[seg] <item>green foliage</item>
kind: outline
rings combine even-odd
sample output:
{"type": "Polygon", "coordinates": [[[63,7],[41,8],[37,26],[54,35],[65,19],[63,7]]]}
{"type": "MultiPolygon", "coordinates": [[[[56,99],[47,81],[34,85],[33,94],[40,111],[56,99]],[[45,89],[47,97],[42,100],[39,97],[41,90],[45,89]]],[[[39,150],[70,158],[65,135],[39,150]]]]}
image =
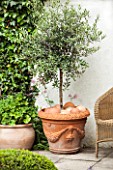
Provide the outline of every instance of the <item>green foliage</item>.
{"type": "Polygon", "coordinates": [[[1,55],[0,66],[0,85],[2,92],[3,95],[11,94],[16,92],[23,91],[23,93],[29,93],[30,87],[30,83],[32,75],[33,74],[29,72],[28,67],[28,62],[23,58],[18,58],[18,56],[14,54],[15,55],[1,55]]]}
{"type": "Polygon", "coordinates": [[[14,150],[0,150],[0,169],[3,170],[57,170],[57,169],[53,163],[53,162],[48,159],[44,156],[42,156],[36,153],[32,153],[31,151],[23,150],[16,150],[12,149],[14,150]]]}
{"type": "MultiPolygon", "coordinates": [[[[10,53],[13,52],[18,52],[18,45],[19,41],[18,37],[20,28],[26,28],[28,32],[30,32],[34,30],[35,28],[34,24],[32,22],[35,17],[36,17],[34,11],[35,6],[37,5],[38,7],[39,12],[41,11],[42,5],[40,1],[41,0],[30,0],[32,1],[26,0],[20,0],[22,1],[14,0],[5,0],[0,3],[0,26],[1,30],[0,35],[0,39],[2,40],[0,52],[4,52],[5,53],[10,51],[10,53]]],[[[38,16],[40,14],[37,14],[37,18],[38,16]]]]}
{"type": "Polygon", "coordinates": [[[99,41],[104,38],[103,33],[97,28],[98,16],[95,20],[93,24],[90,24],[89,19],[90,18],[89,11],[80,7],[80,5],[76,9],[67,2],[63,5],[59,1],[52,1],[48,7],[43,10],[42,16],[37,25],[37,29],[35,30],[33,35],[29,35],[24,33],[24,37],[25,43],[23,50],[23,55],[31,58],[32,56],[32,61],[36,63],[37,67],[36,72],[38,72],[39,77],[39,81],[43,84],[47,84],[52,82],[54,87],[58,87],[59,89],[60,84],[58,72],[60,69],[63,71],[64,81],[64,85],[63,83],[64,88],[68,88],[70,84],[70,79],[76,80],[76,78],[83,74],[88,66],[86,59],[87,57],[99,49],[98,45],[97,48],[94,43],[95,41],[99,41]]]}
{"type": "Polygon", "coordinates": [[[43,131],[41,119],[38,117],[35,119],[34,118],[33,125],[34,128],[36,133],[35,140],[33,148],[35,150],[48,150],[48,142],[43,131]]]}
{"type": "Polygon", "coordinates": [[[36,109],[34,106],[34,96],[40,91],[35,86],[31,87],[30,86],[31,79],[33,75],[33,71],[34,63],[32,65],[31,59],[25,56],[21,56],[20,53],[23,47],[22,42],[21,36],[23,28],[25,29],[28,34],[32,34],[32,32],[35,28],[34,22],[38,21],[40,14],[43,9],[43,5],[41,0],[20,0],[22,1],[14,0],[2,0],[0,3],[0,96],[2,93],[2,97],[0,101],[0,124],[9,124],[11,125],[23,123],[28,123],[32,122],[36,133],[35,148],[39,148],[38,145],[43,148],[47,147],[47,140],[46,139],[42,129],[41,121],[37,118],[37,114],[36,109]],[[40,126],[40,130],[36,129],[40,126]],[[42,144],[45,140],[46,144],[42,144]],[[14,95],[19,92],[20,94],[14,95]]]}
{"type": "Polygon", "coordinates": [[[37,21],[39,18],[38,16],[43,8],[42,4],[40,0],[30,0],[32,1],[26,0],[20,0],[22,1],[14,0],[3,0],[5,1],[1,1],[0,6],[0,56],[0,88],[2,92],[2,96],[3,95],[11,94],[17,92],[22,91],[25,93],[29,93],[30,80],[33,75],[31,67],[32,68],[33,67],[28,60],[24,56],[20,58],[20,53],[22,46],[22,42],[20,38],[21,34],[21,29],[26,29],[26,30],[30,35],[35,28],[35,26],[33,22],[32,22],[36,17],[37,21]],[[36,13],[34,12],[37,5],[38,7],[38,12],[36,13]]]}
{"type": "Polygon", "coordinates": [[[29,102],[26,96],[25,97],[22,93],[18,93],[14,95],[9,95],[5,98],[2,98],[0,101],[0,124],[7,125],[23,124],[27,124],[34,121],[37,117],[37,108],[33,107],[35,106],[29,105],[29,102]]]}

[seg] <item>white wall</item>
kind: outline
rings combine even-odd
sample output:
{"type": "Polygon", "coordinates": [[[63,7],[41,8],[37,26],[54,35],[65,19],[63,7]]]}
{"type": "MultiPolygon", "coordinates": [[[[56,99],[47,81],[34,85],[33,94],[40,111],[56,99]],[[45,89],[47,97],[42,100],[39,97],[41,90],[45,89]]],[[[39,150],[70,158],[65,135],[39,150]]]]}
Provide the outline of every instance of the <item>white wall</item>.
{"type": "MultiPolygon", "coordinates": [[[[94,104],[98,97],[106,91],[113,86],[113,20],[113,1],[111,0],[71,0],[71,4],[73,4],[76,8],[77,4],[81,4],[81,6],[86,8],[86,9],[90,10],[90,14],[93,20],[99,13],[100,19],[98,26],[106,34],[106,38],[100,43],[101,49],[93,55],[88,58],[89,66],[89,67],[81,78],[79,78],[76,82],[72,82],[71,87],[70,85],[70,90],[66,92],[64,96],[65,102],[69,101],[68,94],[77,94],[78,98],[72,101],[76,104],[81,104],[88,108],[90,110],[91,114],[87,121],[86,128],[86,136],[83,141],[83,144],[87,146],[94,146],[96,134],[95,122],[94,117],[94,104]]],[[[57,103],[58,103],[58,97],[57,90],[52,90],[52,92],[50,87],[48,92],[51,98],[57,103]]],[[[39,96],[38,99],[38,103],[41,102],[43,106],[44,102],[39,96]]],[[[110,146],[110,144],[102,144],[102,146],[110,146]]]]}

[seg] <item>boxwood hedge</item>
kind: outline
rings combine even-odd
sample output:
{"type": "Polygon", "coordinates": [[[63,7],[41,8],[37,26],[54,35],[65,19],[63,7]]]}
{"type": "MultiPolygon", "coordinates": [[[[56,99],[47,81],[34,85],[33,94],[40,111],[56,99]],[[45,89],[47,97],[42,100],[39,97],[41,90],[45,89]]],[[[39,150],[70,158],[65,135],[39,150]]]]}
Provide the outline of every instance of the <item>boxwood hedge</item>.
{"type": "Polygon", "coordinates": [[[0,170],[57,170],[57,169],[53,163],[54,162],[52,162],[44,156],[40,155],[36,153],[30,152],[32,151],[24,150],[9,149],[7,150],[0,150],[0,170]]]}

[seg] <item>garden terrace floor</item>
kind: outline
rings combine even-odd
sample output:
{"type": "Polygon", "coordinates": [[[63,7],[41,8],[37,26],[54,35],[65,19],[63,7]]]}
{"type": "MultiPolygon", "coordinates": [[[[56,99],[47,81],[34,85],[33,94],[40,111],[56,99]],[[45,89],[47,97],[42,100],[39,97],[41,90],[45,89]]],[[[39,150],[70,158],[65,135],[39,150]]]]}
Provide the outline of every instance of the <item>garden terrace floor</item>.
{"type": "Polygon", "coordinates": [[[99,155],[97,159],[95,156],[95,152],[94,148],[85,148],[75,154],[58,154],[52,153],[48,151],[33,151],[38,153],[44,155],[48,158],[53,161],[55,165],[58,169],[59,170],[113,170],[113,148],[108,148],[110,149],[104,148],[100,148],[99,151],[99,155]]]}

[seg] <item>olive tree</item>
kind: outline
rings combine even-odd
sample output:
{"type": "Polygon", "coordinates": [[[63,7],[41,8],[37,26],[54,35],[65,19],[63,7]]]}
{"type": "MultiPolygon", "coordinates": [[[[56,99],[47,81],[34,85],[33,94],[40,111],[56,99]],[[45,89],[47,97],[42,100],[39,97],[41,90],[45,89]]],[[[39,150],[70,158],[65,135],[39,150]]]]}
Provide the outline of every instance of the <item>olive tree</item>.
{"type": "Polygon", "coordinates": [[[98,50],[99,48],[94,42],[102,40],[104,36],[101,30],[98,29],[97,24],[99,19],[97,16],[93,23],[90,23],[90,14],[88,10],[82,9],[80,5],[76,8],[72,6],[67,2],[63,4],[60,3],[60,1],[52,2],[46,6],[42,14],[41,18],[37,24],[37,28],[34,33],[30,36],[24,33],[24,45],[22,54],[33,60],[31,61],[36,65],[35,70],[38,75],[39,79],[38,80],[44,85],[52,82],[53,87],[59,88],[59,93],[60,103],[61,109],[63,105],[63,90],[67,89],[70,85],[71,79],[76,80],[76,78],[83,74],[88,66],[86,59],[87,57],[98,50]]]}

